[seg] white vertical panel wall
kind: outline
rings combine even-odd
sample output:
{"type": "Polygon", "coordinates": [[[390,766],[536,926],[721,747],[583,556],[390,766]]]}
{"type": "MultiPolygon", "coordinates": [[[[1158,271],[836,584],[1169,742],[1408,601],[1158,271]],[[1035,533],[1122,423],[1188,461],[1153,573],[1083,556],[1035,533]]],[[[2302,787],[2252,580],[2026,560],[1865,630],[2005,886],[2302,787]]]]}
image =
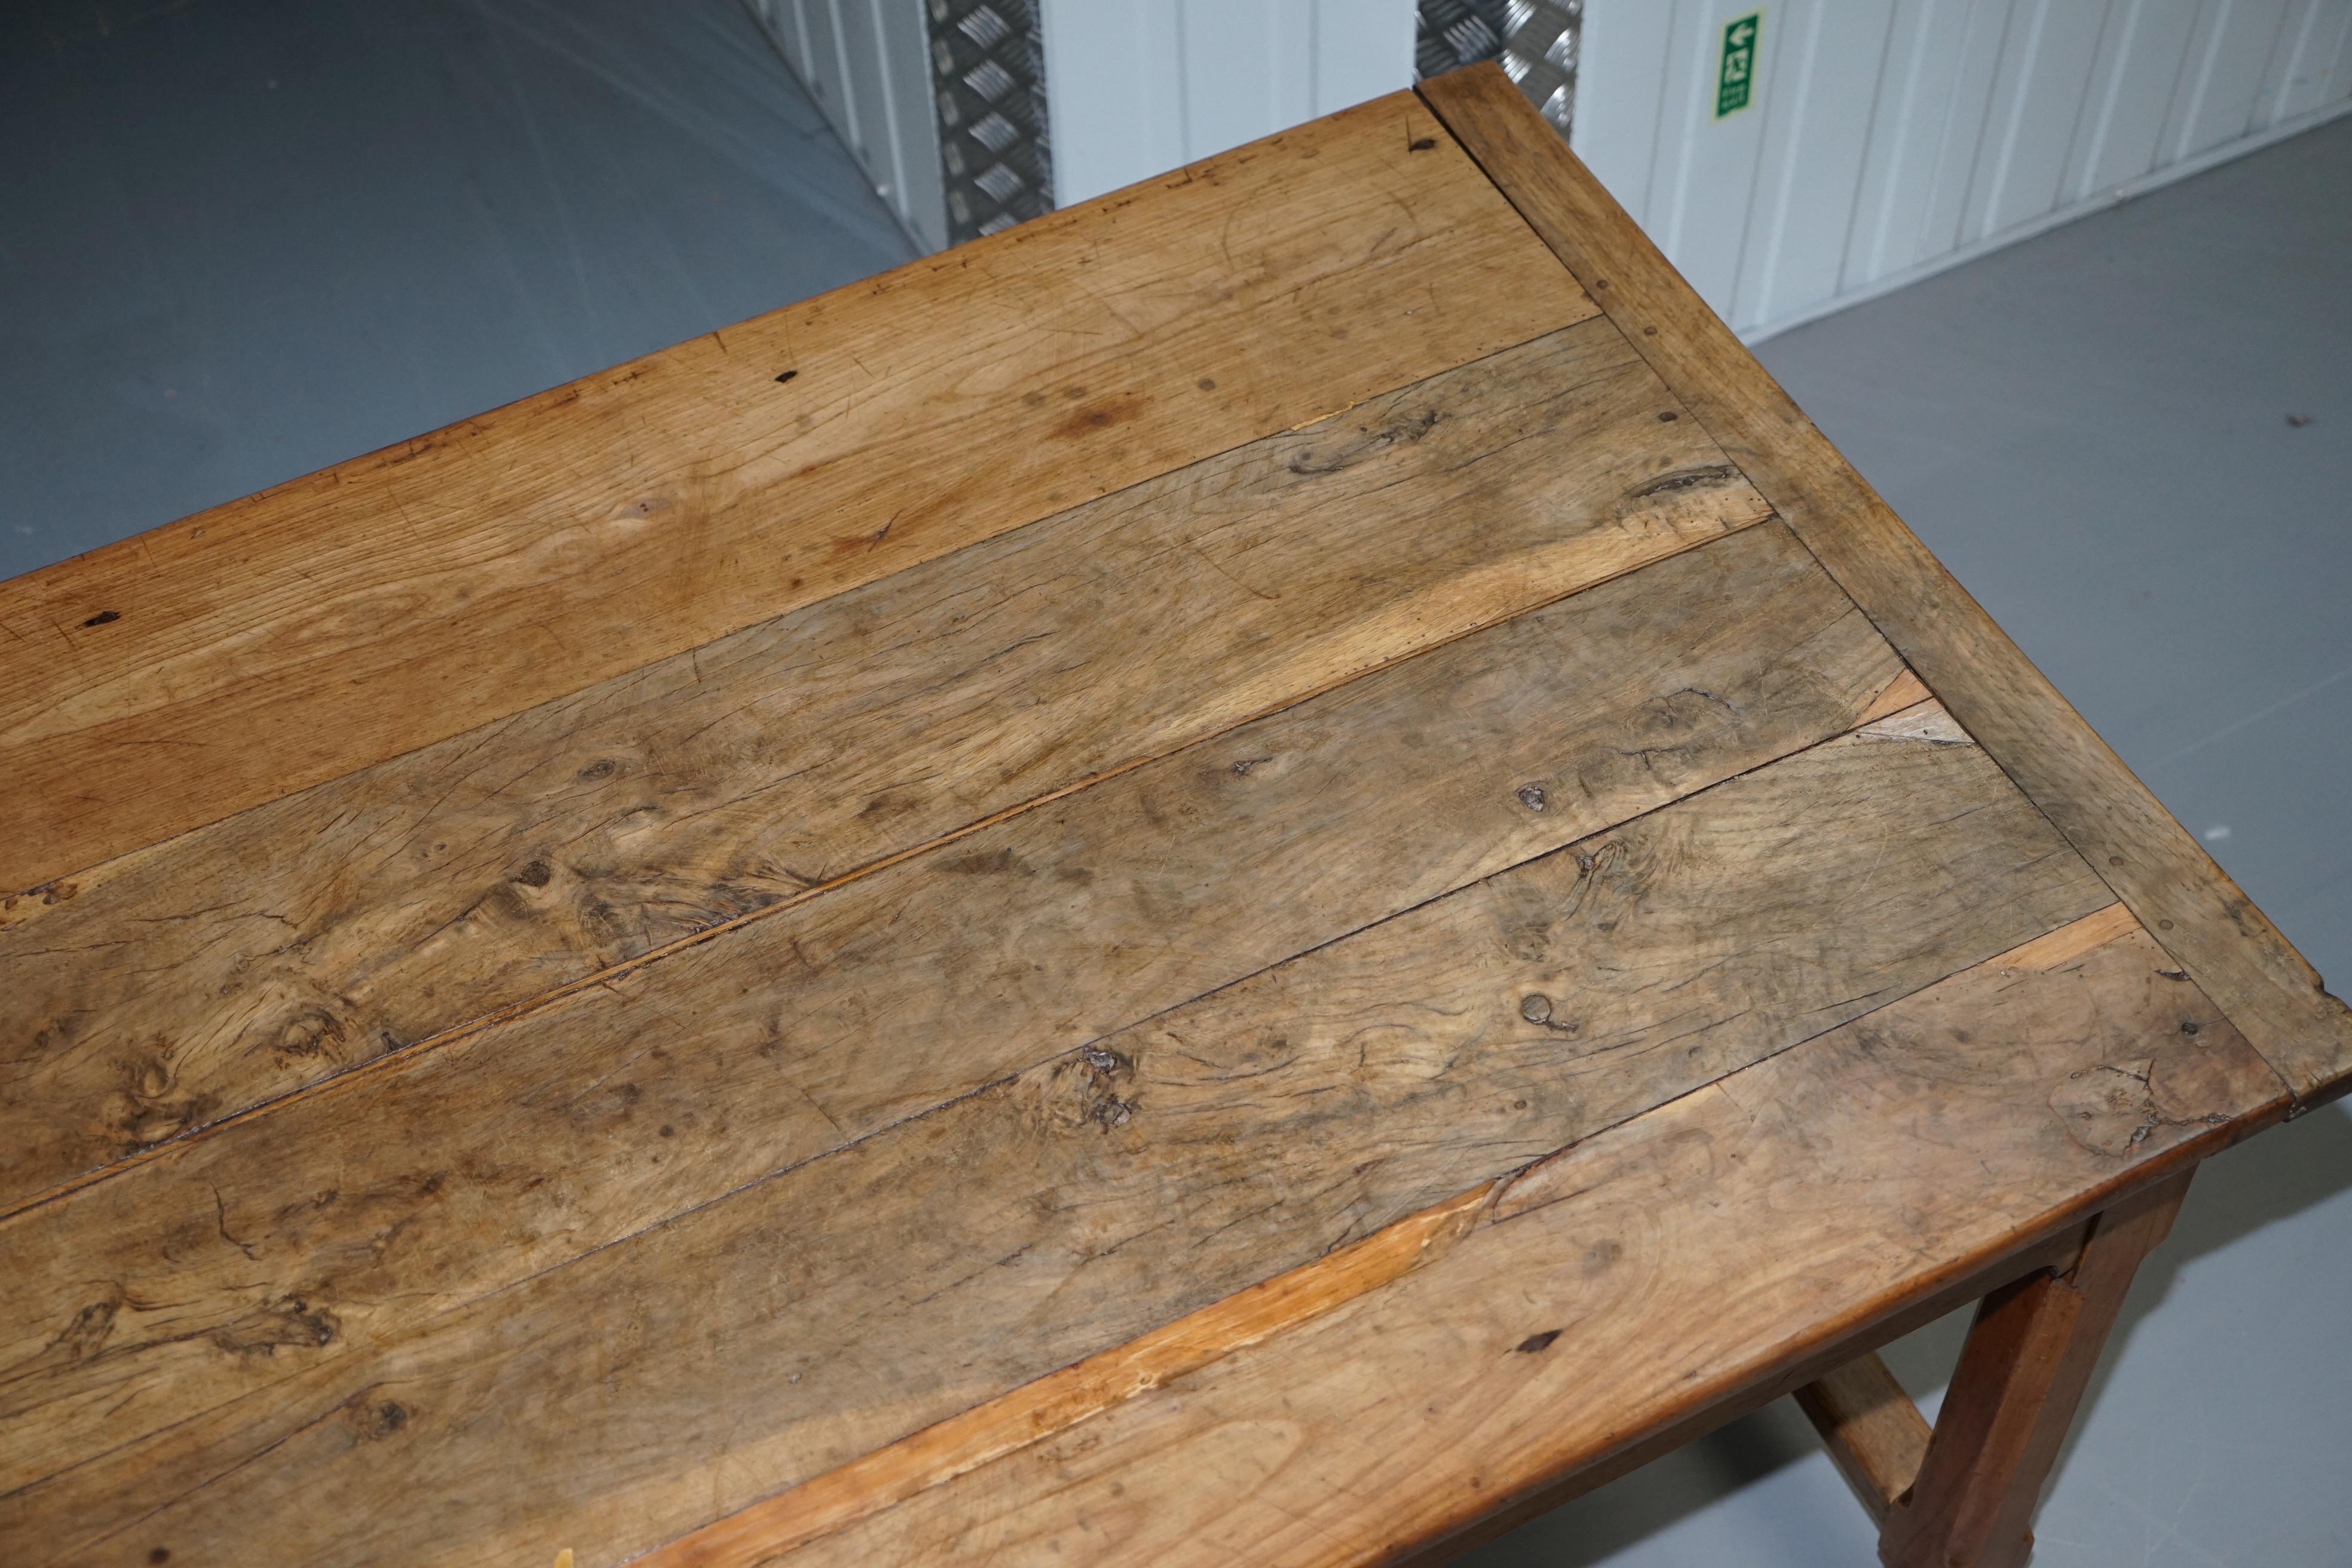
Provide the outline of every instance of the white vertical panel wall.
{"type": "Polygon", "coordinates": [[[1414,22],[1413,0],[1043,0],[1046,89],[1056,201],[1066,205],[1412,83],[1414,22]]]}
{"type": "Polygon", "coordinates": [[[948,239],[923,0],[749,0],[751,7],[872,184],[911,233],[929,248],[943,248],[948,239]]]}
{"type": "MultiPolygon", "coordinates": [[[[2352,0],[1768,0],[1749,108],[1718,119],[1713,113],[1725,23],[1760,8],[1753,0],[1586,0],[1572,140],[1579,152],[1717,310],[1753,338],[2352,109],[2352,0]]],[[[1412,0],[1042,0],[1049,132],[1057,203],[1074,203],[1410,83],[1415,16],[1412,0]]],[[[943,247],[946,231],[922,0],[750,0],[874,183],[921,241],[943,247]]]]}
{"type": "Polygon", "coordinates": [[[1748,336],[1762,334],[2352,109],[2352,0],[1773,0],[1765,6],[1751,107],[1718,120],[1713,113],[1724,24],[1759,8],[1752,0],[1587,0],[1573,140],[1580,153],[1716,308],[1748,336]]]}

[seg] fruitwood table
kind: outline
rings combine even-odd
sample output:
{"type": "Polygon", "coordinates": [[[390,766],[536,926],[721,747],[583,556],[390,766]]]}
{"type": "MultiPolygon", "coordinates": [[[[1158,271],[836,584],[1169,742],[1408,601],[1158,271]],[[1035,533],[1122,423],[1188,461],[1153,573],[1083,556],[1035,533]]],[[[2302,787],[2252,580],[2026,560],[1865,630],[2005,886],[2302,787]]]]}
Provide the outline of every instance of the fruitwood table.
{"type": "Polygon", "coordinates": [[[521,1563],[1369,1563],[1459,1545],[1795,1390],[1905,1565],[2020,1562],[2036,1495],[2126,1286],[2201,1158],[2346,1087],[2352,1020],[2292,950],[1755,364],[1498,72],[1452,75],[12,582],[0,588],[0,1559],[13,1564],[521,1563]],[[1972,1298],[1985,1302],[1932,1435],[1872,1348],[1972,1298]]]}

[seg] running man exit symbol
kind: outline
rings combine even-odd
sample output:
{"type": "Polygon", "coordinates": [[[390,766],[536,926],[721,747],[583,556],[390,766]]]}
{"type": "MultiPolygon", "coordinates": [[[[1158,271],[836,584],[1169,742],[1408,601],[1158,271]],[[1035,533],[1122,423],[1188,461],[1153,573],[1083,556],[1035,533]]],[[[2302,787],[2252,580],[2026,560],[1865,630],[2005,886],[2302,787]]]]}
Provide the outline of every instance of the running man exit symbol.
{"type": "Polygon", "coordinates": [[[1715,116],[1718,119],[1749,106],[1761,15],[1759,10],[1727,23],[1724,31],[1715,116]]]}

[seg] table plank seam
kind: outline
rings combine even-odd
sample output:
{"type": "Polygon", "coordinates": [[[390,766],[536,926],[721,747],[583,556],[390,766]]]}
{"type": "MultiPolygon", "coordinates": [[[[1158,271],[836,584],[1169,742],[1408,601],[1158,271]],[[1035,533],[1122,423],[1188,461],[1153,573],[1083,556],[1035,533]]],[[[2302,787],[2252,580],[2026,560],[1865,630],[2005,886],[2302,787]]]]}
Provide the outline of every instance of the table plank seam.
{"type": "MultiPolygon", "coordinates": [[[[1579,1193],[1540,1191],[1547,1173],[1597,1139],[1700,1095],[1720,1090],[1725,1082],[1970,971],[2011,967],[2050,970],[2142,929],[2120,900],[2003,952],[1975,961],[1640,1111],[1587,1131],[1559,1148],[1292,1269],[979,1404],[625,1561],[649,1568],[730,1568],[764,1562],[1021,1449],[1058,1435],[1227,1355],[1278,1336],[1424,1267],[1479,1229],[1529,1218],[1579,1193]],[[1306,1289],[1318,1276],[1387,1252],[1398,1265],[1345,1275],[1342,1293],[1309,1294],[1306,1289]],[[1287,1293],[1305,1309],[1267,1323],[1248,1311],[1261,1293],[1287,1293]],[[1063,1405],[1054,1420],[1037,1419],[1066,1384],[1091,1384],[1100,1396],[1093,1404],[1063,1405]],[[1240,1330],[1228,1342],[1211,1339],[1230,1318],[1240,1330]],[[1022,1424],[1018,1432],[995,1433],[999,1422],[1022,1424]],[[1134,1371],[1132,1381],[1113,1381],[1114,1369],[1134,1371]],[[1539,1189],[1514,1204],[1515,1194],[1526,1186],[1539,1189]]],[[[2018,1251],[2060,1232],[2116,1196],[2156,1183],[2183,1162],[2178,1150],[2123,1171],[2064,1210],[2044,1216],[2018,1251]]],[[[2258,1112],[2195,1135],[2234,1142],[2261,1124],[2258,1112]]],[[[1971,1272],[1981,1264],[1962,1259],[1947,1271],[1971,1272]]]]}
{"type": "Polygon", "coordinates": [[[2138,784],[1742,350],[1496,69],[1442,78],[930,262],[924,289],[897,274],[552,393],[493,442],[472,425],[129,542],[110,562],[0,590],[0,614],[119,592],[10,744],[59,732],[17,816],[92,843],[258,788],[267,802],[0,907],[12,1035],[0,1048],[0,1556],[11,1561],[577,1561],[672,1568],[1066,1560],[1169,1568],[1417,1562],[1641,1462],[2026,1270],[2081,1268],[2114,1210],[2352,1076],[2352,1020],[2138,784]],[[455,733],[327,779],[316,767],[436,724],[455,733]],[[797,404],[743,378],[782,350],[797,404]],[[283,596],[288,560],[317,570],[315,604],[283,596]],[[169,767],[199,798],[142,800],[169,767]]]}
{"type": "MultiPolygon", "coordinates": [[[[530,1273],[452,1300],[402,1330],[397,1343],[417,1343],[430,1336],[432,1324],[485,1302],[511,1295],[527,1285],[608,1252],[625,1243],[678,1224],[746,1191],[778,1181],[814,1163],[865,1147],[892,1131],[939,1114],[951,1106],[1007,1085],[1017,1077],[1058,1061],[1089,1058],[1097,1047],[1091,1040],[877,1127],[849,1141],[815,1152],[539,1268],[530,1273]]],[[[1773,766],[1788,764],[1827,747],[1850,740],[1858,732],[1850,727],[1798,747],[1618,821],[1598,826],[1576,842],[1620,832],[1629,825],[1734,786],[1742,780],[1773,766]]],[[[1470,888],[1507,875],[1530,862],[1561,855],[1564,850],[1554,849],[1500,868],[1475,882],[1433,896],[1411,907],[1358,927],[1266,967],[1279,967],[1409,917],[1415,910],[1463,894],[1470,888]]],[[[1905,991],[1864,994],[1871,999],[1854,1016],[1865,1016],[1940,982],[1979,960],[1955,953],[1947,966],[1923,975],[1905,991]]],[[[1150,1016],[1160,1019],[1180,1012],[1203,998],[1244,984],[1254,975],[1243,975],[1173,1005],[1150,1016]]],[[[1750,1062],[1768,1060],[1794,1047],[1830,1032],[1846,1019],[1822,1023],[1750,1062]]],[[[1920,743],[1906,735],[1864,741],[1866,745],[1908,745],[1920,743]]],[[[257,1390],[247,1389],[230,1397],[230,1405],[253,1396],[257,1390]]],[[[1146,1026],[1150,1017],[1122,1026],[1121,1032],[1146,1026]]],[[[2071,857],[2073,851],[2053,838],[2055,853],[2071,857]]],[[[1904,689],[1900,675],[1881,691],[1904,689]]],[[[394,1342],[387,1341],[363,1353],[386,1352],[394,1342]]],[[[1553,1156],[1548,1152],[1530,1162],[1530,1169],[1553,1156]]],[[[1670,1103],[1685,1097],[1676,1093],[1659,1103],[1670,1103]]],[[[1621,1118],[1607,1124],[1612,1127],[1633,1118],[1621,1118]]],[[[1580,1145],[1592,1134],[1573,1141],[1580,1145]]],[[[287,1377],[302,1376],[299,1370],[287,1377]]]]}
{"type": "MultiPolygon", "coordinates": [[[[1162,758],[1143,757],[1051,795],[1021,805],[811,889],[804,893],[751,911],[664,946],[393,1051],[387,1052],[219,1119],[193,1127],[173,1138],[58,1184],[0,1213],[0,1229],[23,1216],[173,1154],[193,1143],[216,1136],[298,1102],[331,1093],[360,1092],[378,1077],[398,1071],[433,1051],[554,1005],[584,991],[607,987],[616,979],[772,915],[799,907],[823,893],[845,886],[888,868],[942,850],[979,831],[1059,801],[1162,758]]],[[[781,1176],[811,1162],[856,1147],[871,1139],[1018,1078],[1043,1063],[1032,1062],[880,1125],[845,1142],[767,1173],[695,1206],[701,1207],[749,1186],[781,1176]]],[[[1823,736],[1795,750],[1759,761],[1700,789],[1693,790],[1596,828],[1594,834],[1614,832],[1756,773],[1861,731],[1868,724],[1882,721],[1865,715],[1845,729],[1823,736]]],[[[1270,963],[1169,1005],[1150,1017],[1161,1017],[1255,975],[1400,919],[1465,889],[1450,889],[1270,963]]],[[[1303,694],[1265,713],[1252,715],[1244,723],[1269,717],[1445,645],[1433,644],[1321,690],[1303,694]]],[[[1461,635],[1465,637],[1577,596],[1590,588],[1581,588],[1461,635]]],[[[1164,754],[1172,757],[1198,746],[1212,745],[1230,730],[1211,733],[1164,754]]],[[[1896,696],[1909,695],[1902,675],[1898,675],[1886,691],[1896,696]]],[[[1080,1053],[1098,1041],[1098,1037],[1045,1060],[1080,1053]]],[[[1484,881],[1529,862],[1521,860],[1477,880],[1484,881]]],[[[1883,704],[1885,693],[1870,706],[1874,714],[1883,704]]],[[[601,1244],[595,1250],[628,1238],[625,1237],[601,1244]]],[[[1925,705],[1909,701],[1899,712],[1925,705]]],[[[1768,516],[1751,528],[1778,520],[1768,516]]],[[[644,1230],[669,1222],[667,1218],[644,1230]]]]}
{"type": "Polygon", "coordinates": [[[1087,1421],[1119,1403],[1246,1347],[1273,1338],[1432,1261],[1482,1223],[1503,1183],[1492,1179],[1160,1326],[1013,1388],[670,1541],[623,1560],[654,1568],[709,1568],[742,1560],[742,1553],[775,1554],[848,1526],[877,1510],[1087,1421]]]}
{"type": "MultiPolygon", "coordinates": [[[[1513,335],[1509,303],[1472,286],[1485,266],[1528,243],[1490,190],[1460,177],[1454,152],[1409,156],[1401,138],[1427,124],[1427,107],[1402,90],[943,254],[730,326],[0,585],[0,616],[24,649],[69,645],[43,661],[22,657],[0,699],[0,751],[20,787],[0,799],[0,881],[17,889],[556,696],[863,579],[1356,401],[1376,385],[1452,365],[1513,335]],[[162,746],[177,770],[144,789],[123,786],[162,746]],[[1254,205],[1259,221],[1237,234],[1213,221],[1230,203],[1254,205]],[[907,328],[918,312],[954,314],[954,333],[907,328]]],[[[1535,305],[1559,327],[1598,311],[1565,277],[1535,305]]]]}
{"type": "MultiPolygon", "coordinates": [[[[2352,1090],[2352,1008],[2328,990],[2312,967],[1949,574],[1757,363],[1742,353],[1739,366],[1792,421],[1790,433],[1818,442],[1836,478],[1856,491],[1855,504],[1941,580],[1960,633],[1978,635],[2019,680],[2062,744],[2087,742],[2091,756],[2078,765],[2061,756],[2054,772],[2080,765],[2126,801],[2183,869],[2185,891],[2206,899],[2200,921],[2181,927],[2157,911],[2166,894],[2164,883],[2141,879],[2121,854],[2103,855],[2104,843],[2098,816],[2075,817],[2057,776],[2037,785],[2022,765],[2032,741],[1985,747],[1985,752],[2110,887],[2144,916],[2151,937],[2211,991],[2225,983],[2228,1016],[2288,1084],[2296,1116],[2352,1090]],[[2273,994],[2300,1018],[2273,1026],[2263,1000],[2273,994]],[[2225,945],[2207,941],[2201,924],[2217,917],[2233,927],[2225,945]],[[2243,984],[2236,975],[2250,962],[2255,973],[2243,984]]],[[[1564,240],[1536,209],[1548,196],[1497,171],[1496,153],[1542,164],[1533,178],[1569,182],[1617,220],[1626,254],[1611,258],[1611,270],[1654,275],[1701,331],[1737,341],[1559,140],[1549,134],[1497,69],[1479,65],[1417,84],[1416,89],[1457,142],[1608,318],[1678,395],[1828,572],[1906,660],[1917,663],[1921,648],[1878,596],[1863,593],[1852,561],[1843,571],[1823,549],[1805,514],[1814,503],[1834,514],[1840,506],[1796,476],[1763,472],[1741,453],[1764,450],[1692,395],[1654,322],[1635,326],[1623,293],[1573,249],[1608,242],[1596,232],[1564,240]],[[1494,131],[1491,120],[1507,117],[1525,123],[1517,136],[1494,131]]],[[[1969,704],[1978,696],[1960,654],[1941,679],[1969,704]]],[[[1835,521],[1818,524],[1826,538],[1835,521]]]]}
{"type": "MultiPolygon", "coordinates": [[[[1141,752],[1116,764],[970,821],[948,832],[876,858],[779,899],[462,1021],[217,1118],[190,1126],[156,1143],[58,1183],[0,1210],[0,1224],[162,1157],[189,1140],[207,1136],[339,1085],[360,1082],[488,1029],[517,1020],[770,919],[802,909],[815,900],[908,862],[945,851],[965,838],[1063,802],[1126,774],[1218,741],[1245,725],[1270,719],[1508,623],[1533,616],[1735,534],[1780,521],[1769,510],[1732,522],[1709,538],[1686,541],[1659,555],[1585,578],[1565,591],[1460,625],[1320,684],[1298,689],[1265,708],[1244,711],[1162,750],[1141,752]]],[[[1489,360],[1553,334],[1546,333],[1484,357],[1489,360]]],[[[1047,517],[1006,532],[1019,532],[1054,521],[1047,517]]]]}

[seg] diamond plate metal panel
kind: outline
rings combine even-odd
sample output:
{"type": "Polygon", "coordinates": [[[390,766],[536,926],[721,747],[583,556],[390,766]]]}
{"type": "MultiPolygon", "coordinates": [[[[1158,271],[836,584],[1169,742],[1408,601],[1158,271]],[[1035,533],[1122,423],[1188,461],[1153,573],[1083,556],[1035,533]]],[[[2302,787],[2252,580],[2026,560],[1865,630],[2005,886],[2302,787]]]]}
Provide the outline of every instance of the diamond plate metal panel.
{"type": "Polygon", "coordinates": [[[950,245],[994,232],[1053,208],[1040,0],[927,0],[938,131],[950,245]]]}
{"type": "Polygon", "coordinates": [[[1569,133],[1572,119],[1583,0],[1418,0],[1415,58],[1416,76],[1430,77],[1480,60],[1494,59],[1564,137],[1569,133]]]}

